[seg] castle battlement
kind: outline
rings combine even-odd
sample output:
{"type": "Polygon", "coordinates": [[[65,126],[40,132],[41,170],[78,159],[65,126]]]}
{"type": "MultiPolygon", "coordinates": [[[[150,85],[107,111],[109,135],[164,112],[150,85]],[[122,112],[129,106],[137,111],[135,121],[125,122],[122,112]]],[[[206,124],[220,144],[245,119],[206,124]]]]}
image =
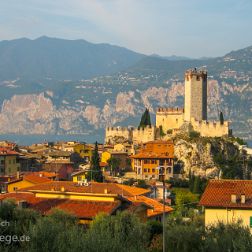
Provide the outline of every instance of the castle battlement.
{"type": "Polygon", "coordinates": [[[174,107],[168,108],[160,107],[158,108],[156,113],[161,115],[162,114],[171,114],[169,115],[176,114],[182,114],[184,113],[184,109],[182,108],[177,108],[179,107],[175,108],[174,107]]]}
{"type": "Polygon", "coordinates": [[[223,125],[219,122],[213,121],[208,121],[204,120],[200,121],[195,120],[195,118],[192,118],[191,121],[191,125],[192,125],[194,130],[200,133],[201,136],[212,137],[220,137],[225,135],[229,135],[229,123],[228,121],[224,121],[223,125]]]}
{"type": "Polygon", "coordinates": [[[190,69],[185,72],[185,79],[187,79],[195,77],[198,79],[202,78],[204,80],[208,79],[207,78],[207,71],[203,70],[197,70],[195,67],[194,69],[190,69]]]}
{"type": "Polygon", "coordinates": [[[116,131],[131,131],[134,129],[131,127],[123,127],[117,126],[119,127],[108,127],[107,126],[106,131],[110,132],[109,131],[111,132],[116,131]]]}

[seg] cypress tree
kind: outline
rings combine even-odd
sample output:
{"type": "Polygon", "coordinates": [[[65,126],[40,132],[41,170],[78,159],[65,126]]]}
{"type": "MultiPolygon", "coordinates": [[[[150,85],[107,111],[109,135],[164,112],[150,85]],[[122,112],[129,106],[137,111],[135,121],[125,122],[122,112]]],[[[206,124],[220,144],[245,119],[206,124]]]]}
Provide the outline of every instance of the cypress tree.
{"type": "Polygon", "coordinates": [[[92,155],[91,164],[91,170],[88,175],[89,179],[97,182],[101,182],[103,181],[103,177],[102,172],[100,166],[100,159],[98,151],[98,144],[96,140],[95,144],[95,148],[92,155]]]}
{"type": "Polygon", "coordinates": [[[143,128],[147,126],[151,126],[151,120],[149,110],[146,108],[145,112],[142,114],[141,120],[139,125],[140,129],[141,127],[143,128]]]}
{"type": "Polygon", "coordinates": [[[221,110],[219,117],[221,126],[222,125],[224,124],[224,117],[222,112],[221,110]]]}
{"type": "Polygon", "coordinates": [[[146,117],[146,124],[144,125],[148,126],[151,126],[151,120],[149,111],[147,108],[146,117]]]}

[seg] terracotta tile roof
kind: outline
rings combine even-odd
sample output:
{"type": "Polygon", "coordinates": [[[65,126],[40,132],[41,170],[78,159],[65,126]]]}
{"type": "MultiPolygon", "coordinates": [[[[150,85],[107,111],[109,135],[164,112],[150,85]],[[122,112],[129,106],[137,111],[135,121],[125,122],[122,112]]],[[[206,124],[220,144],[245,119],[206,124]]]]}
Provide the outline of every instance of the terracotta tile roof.
{"type": "MultiPolygon", "coordinates": [[[[128,197],[128,201],[129,200],[133,202],[136,202],[143,203],[151,207],[153,209],[147,209],[147,215],[148,217],[152,217],[154,216],[163,214],[163,204],[154,199],[149,198],[141,195],[141,196],[132,197],[128,197]]],[[[173,208],[169,207],[170,206],[165,206],[165,212],[168,213],[173,211],[173,208]]]]}
{"type": "Polygon", "coordinates": [[[207,207],[228,208],[252,208],[252,180],[210,180],[200,200],[199,205],[207,207]],[[231,195],[236,195],[237,200],[235,204],[231,202],[231,195]],[[244,194],[246,198],[245,203],[241,203],[241,195],[244,194]]]}
{"type": "Polygon", "coordinates": [[[19,155],[21,154],[15,151],[10,149],[11,148],[0,147],[0,155],[2,156],[3,155],[7,156],[8,155],[19,155]]]}
{"type": "Polygon", "coordinates": [[[88,184],[90,185],[86,186],[80,186],[76,183],[71,181],[51,181],[46,183],[35,185],[27,188],[19,189],[22,191],[35,191],[39,190],[44,191],[51,191],[52,189],[55,191],[61,191],[62,186],[63,188],[64,186],[65,192],[89,193],[100,194],[105,194],[105,190],[107,190],[107,194],[124,195],[122,196],[129,197],[139,195],[146,194],[150,192],[150,190],[123,185],[114,183],[101,183],[93,182],[88,184]]]}
{"type": "Polygon", "coordinates": [[[51,180],[45,177],[40,177],[39,174],[31,174],[33,173],[26,175],[23,177],[23,180],[25,180],[32,183],[37,184],[39,184],[51,181],[51,180]]]}
{"type": "Polygon", "coordinates": [[[42,171],[38,172],[33,172],[33,174],[44,177],[49,178],[54,178],[58,176],[58,173],[54,172],[51,172],[42,171]]]}
{"type": "Polygon", "coordinates": [[[51,213],[53,209],[60,209],[70,213],[81,219],[90,219],[94,218],[97,214],[102,212],[104,213],[111,214],[120,206],[121,202],[119,201],[112,202],[100,201],[73,200],[63,199],[37,198],[33,193],[26,192],[18,193],[14,192],[16,193],[11,193],[0,195],[0,201],[6,199],[13,199],[16,201],[20,201],[24,200],[28,203],[28,207],[33,209],[41,213],[46,215],[51,213]]]}

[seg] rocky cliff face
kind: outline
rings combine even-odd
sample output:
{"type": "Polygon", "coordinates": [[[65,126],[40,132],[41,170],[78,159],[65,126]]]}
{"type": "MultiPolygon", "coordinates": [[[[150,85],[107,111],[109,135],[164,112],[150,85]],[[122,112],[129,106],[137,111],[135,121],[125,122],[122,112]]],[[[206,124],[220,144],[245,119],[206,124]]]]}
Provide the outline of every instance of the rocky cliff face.
{"type": "Polygon", "coordinates": [[[175,138],[175,156],[183,165],[183,169],[184,173],[183,176],[188,177],[190,171],[196,175],[204,176],[212,178],[219,176],[220,169],[219,168],[215,161],[215,158],[218,153],[222,154],[224,159],[229,159],[234,156],[239,154],[238,148],[231,142],[227,140],[219,138],[199,138],[191,140],[188,138],[175,138]]]}
{"type": "MultiPolygon", "coordinates": [[[[159,83],[149,83],[142,77],[139,79],[120,76],[118,80],[113,77],[103,77],[77,82],[61,82],[53,88],[47,88],[53,86],[51,82],[43,92],[36,91],[24,94],[20,81],[15,81],[15,88],[5,83],[1,86],[2,92],[10,95],[6,97],[0,94],[0,102],[2,106],[0,113],[0,133],[37,134],[80,134],[102,129],[108,126],[120,125],[125,126],[130,125],[137,126],[141,115],[145,108],[148,107],[153,116],[158,106],[172,107],[176,106],[183,107],[184,85],[183,81],[165,80],[159,83]]],[[[224,112],[224,116],[226,120],[231,120],[234,133],[243,136],[252,137],[252,121],[249,116],[252,112],[251,96],[252,90],[251,86],[247,84],[236,86],[214,79],[209,79],[208,84],[208,118],[218,120],[218,114],[220,110],[224,112]]]]}

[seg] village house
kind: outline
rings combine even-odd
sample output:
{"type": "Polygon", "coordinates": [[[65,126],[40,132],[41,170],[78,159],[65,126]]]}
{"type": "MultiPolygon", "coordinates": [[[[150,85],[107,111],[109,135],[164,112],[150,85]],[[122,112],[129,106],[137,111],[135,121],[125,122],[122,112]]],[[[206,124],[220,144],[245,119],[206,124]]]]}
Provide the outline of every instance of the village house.
{"type": "MultiPolygon", "coordinates": [[[[63,210],[72,214],[79,218],[80,223],[85,224],[89,224],[94,219],[97,214],[102,212],[109,215],[114,214],[118,211],[130,211],[138,215],[141,219],[145,220],[152,219],[159,220],[162,218],[163,210],[163,205],[157,201],[148,197],[150,190],[113,183],[98,183],[94,182],[82,184],[68,181],[52,181],[18,190],[14,193],[8,193],[0,196],[0,200],[13,199],[18,203],[16,204],[33,209],[45,215],[49,214],[54,208],[63,210]]],[[[173,209],[167,206],[165,208],[165,215],[169,214],[173,209]]]]}
{"type": "Polygon", "coordinates": [[[17,152],[13,150],[6,147],[0,147],[0,176],[6,176],[15,174],[20,170],[20,166],[18,158],[20,154],[17,152]]]}
{"type": "Polygon", "coordinates": [[[164,169],[165,177],[167,180],[173,177],[174,155],[174,144],[170,141],[165,141],[158,140],[154,141],[148,142],[142,145],[142,147],[137,154],[130,156],[132,163],[132,167],[136,174],[136,179],[159,179],[160,168],[164,169]]]}
{"type": "Polygon", "coordinates": [[[199,205],[204,207],[205,211],[205,226],[214,225],[222,221],[224,224],[237,222],[242,220],[242,224],[250,228],[252,233],[252,180],[210,180],[200,200],[199,205]]]}

